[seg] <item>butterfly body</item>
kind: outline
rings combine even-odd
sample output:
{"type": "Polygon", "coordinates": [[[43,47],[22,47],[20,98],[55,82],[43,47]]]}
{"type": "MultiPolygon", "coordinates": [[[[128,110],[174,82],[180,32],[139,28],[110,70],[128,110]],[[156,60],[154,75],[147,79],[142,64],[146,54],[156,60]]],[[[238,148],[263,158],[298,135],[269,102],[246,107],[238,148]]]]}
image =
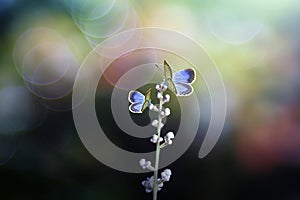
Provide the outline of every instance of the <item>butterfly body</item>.
{"type": "Polygon", "coordinates": [[[178,96],[188,96],[193,93],[193,88],[191,85],[195,80],[196,79],[195,70],[191,68],[181,70],[174,73],[173,73],[171,68],[167,62],[165,60],[164,62],[164,74],[165,78],[164,81],[165,83],[171,91],[172,91],[178,96]]]}
{"type": "Polygon", "coordinates": [[[132,90],[129,92],[128,99],[131,104],[129,107],[130,112],[135,113],[141,113],[150,105],[151,101],[151,89],[152,88],[148,89],[145,95],[137,91],[133,90],[132,90]]]}

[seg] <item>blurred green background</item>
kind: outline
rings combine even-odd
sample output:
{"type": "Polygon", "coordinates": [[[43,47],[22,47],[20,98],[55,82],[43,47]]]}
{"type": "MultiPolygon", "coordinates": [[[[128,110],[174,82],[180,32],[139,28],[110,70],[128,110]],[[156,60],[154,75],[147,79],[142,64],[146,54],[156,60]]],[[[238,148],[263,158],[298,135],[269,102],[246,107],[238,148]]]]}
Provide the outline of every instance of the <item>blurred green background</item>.
{"type": "MultiPolygon", "coordinates": [[[[200,123],[199,132],[193,144],[184,155],[170,166],[173,171],[172,179],[159,194],[159,199],[205,199],[212,200],[229,199],[272,199],[293,200],[300,199],[299,183],[300,173],[300,8],[299,0],[276,1],[266,0],[225,1],[171,0],[160,1],[154,0],[83,0],[1,0],[0,5],[0,181],[1,199],[91,199],[152,199],[151,195],[145,193],[141,183],[147,174],[129,174],[117,171],[105,166],[92,157],[83,146],[77,134],[72,116],[72,89],[78,68],[88,54],[97,44],[115,34],[130,29],[150,26],[171,29],[182,33],[192,38],[204,47],[217,66],[224,80],[228,102],[226,123],[220,139],[211,153],[203,159],[198,159],[198,152],[209,122],[200,123]]],[[[109,107],[112,83],[102,80],[106,92],[96,94],[96,110],[108,115],[101,123],[110,131],[110,139],[125,148],[132,149],[137,148],[141,151],[149,150],[147,144],[122,135],[122,131],[116,128],[109,107]]]]}

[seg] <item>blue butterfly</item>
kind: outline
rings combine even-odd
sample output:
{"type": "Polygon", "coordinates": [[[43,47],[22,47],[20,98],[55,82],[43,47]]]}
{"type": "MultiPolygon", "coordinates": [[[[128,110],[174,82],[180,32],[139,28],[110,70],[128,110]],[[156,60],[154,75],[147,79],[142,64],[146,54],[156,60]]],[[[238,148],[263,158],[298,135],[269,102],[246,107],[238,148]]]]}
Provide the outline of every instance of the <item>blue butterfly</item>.
{"type": "Polygon", "coordinates": [[[133,90],[130,91],[128,96],[128,100],[131,104],[129,107],[129,111],[133,113],[141,113],[150,105],[151,101],[151,89],[152,88],[148,89],[145,95],[137,91],[133,90]]]}
{"type": "Polygon", "coordinates": [[[190,68],[178,71],[174,73],[173,73],[171,68],[169,64],[168,64],[166,60],[164,60],[164,74],[165,80],[164,80],[170,90],[174,92],[176,95],[177,96],[188,96],[193,93],[194,88],[190,85],[196,80],[196,74],[194,69],[190,68]]]}

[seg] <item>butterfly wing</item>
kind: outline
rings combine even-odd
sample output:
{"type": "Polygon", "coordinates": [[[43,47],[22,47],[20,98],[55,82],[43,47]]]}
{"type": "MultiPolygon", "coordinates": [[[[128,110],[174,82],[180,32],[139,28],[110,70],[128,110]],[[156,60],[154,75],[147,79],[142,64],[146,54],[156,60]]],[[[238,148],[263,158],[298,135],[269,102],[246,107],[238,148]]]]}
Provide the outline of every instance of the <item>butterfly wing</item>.
{"type": "Polygon", "coordinates": [[[173,81],[173,75],[172,70],[170,66],[167,62],[168,61],[164,60],[164,74],[165,80],[168,86],[168,88],[176,94],[177,92],[176,88],[173,81]]]}
{"type": "Polygon", "coordinates": [[[175,85],[172,79],[168,78],[170,79],[165,80],[167,81],[168,88],[173,92],[176,94],[177,94],[177,90],[175,85]]]}
{"type": "Polygon", "coordinates": [[[143,103],[134,103],[130,105],[129,108],[130,112],[135,113],[142,113],[143,103]]]}
{"type": "Polygon", "coordinates": [[[145,99],[145,96],[141,93],[137,91],[133,90],[132,89],[129,93],[128,97],[128,101],[131,103],[144,103],[145,99]]]}
{"type": "Polygon", "coordinates": [[[174,83],[177,90],[177,91],[176,95],[179,96],[188,96],[193,93],[193,88],[190,84],[186,83],[177,82],[175,83],[174,83]]]}
{"type": "Polygon", "coordinates": [[[144,105],[145,100],[145,96],[141,93],[137,91],[133,90],[132,89],[129,93],[128,97],[128,101],[132,104],[129,107],[129,111],[133,113],[142,113],[143,103],[144,105]]]}
{"type": "Polygon", "coordinates": [[[168,61],[164,60],[164,75],[167,80],[168,78],[172,79],[173,73],[172,75],[172,70],[170,66],[167,62],[168,61]]]}
{"type": "Polygon", "coordinates": [[[173,78],[173,82],[188,83],[190,84],[194,82],[196,78],[195,74],[195,70],[191,68],[189,68],[187,69],[181,70],[175,73],[174,72],[173,78]]]}
{"type": "Polygon", "coordinates": [[[151,102],[151,88],[150,88],[146,91],[145,98],[145,102],[143,104],[141,112],[142,110],[142,112],[148,107],[151,102]]]}
{"type": "Polygon", "coordinates": [[[195,70],[191,68],[187,69],[181,70],[173,74],[173,81],[177,91],[177,96],[187,96],[193,93],[193,88],[191,85],[195,80],[196,78],[195,74],[195,70]]]}

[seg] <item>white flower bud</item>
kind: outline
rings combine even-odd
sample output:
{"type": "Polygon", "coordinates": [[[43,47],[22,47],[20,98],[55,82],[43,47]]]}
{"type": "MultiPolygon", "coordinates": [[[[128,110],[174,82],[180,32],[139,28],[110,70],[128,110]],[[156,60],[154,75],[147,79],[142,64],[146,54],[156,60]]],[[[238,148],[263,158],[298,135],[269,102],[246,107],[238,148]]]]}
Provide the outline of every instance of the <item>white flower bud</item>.
{"type": "Polygon", "coordinates": [[[170,169],[166,169],[161,173],[161,177],[163,181],[169,181],[171,176],[171,174],[172,174],[170,169]]]}
{"type": "Polygon", "coordinates": [[[162,137],[158,137],[158,135],[154,134],[150,140],[152,143],[156,143],[159,142],[159,143],[163,141],[163,138],[162,137]]]}
{"type": "Polygon", "coordinates": [[[162,110],[160,114],[162,117],[166,117],[170,115],[170,110],[171,109],[167,108],[163,111],[162,110]]]}
{"type": "Polygon", "coordinates": [[[156,105],[152,104],[150,104],[149,108],[151,111],[155,111],[158,112],[159,110],[156,105]]]}
{"type": "MultiPolygon", "coordinates": [[[[148,176],[146,180],[142,182],[142,184],[144,187],[146,192],[148,193],[152,192],[154,185],[154,176],[150,177],[152,178],[148,178],[148,176]]],[[[163,186],[163,183],[159,183],[161,184],[158,184],[158,191],[160,191],[163,186]]],[[[160,179],[158,179],[158,182],[160,182],[160,179]]]]}
{"type": "Polygon", "coordinates": [[[142,160],[141,158],[139,162],[140,166],[141,166],[145,164],[146,160],[143,158],[142,160]]]}
{"type": "Polygon", "coordinates": [[[164,100],[165,104],[166,103],[170,101],[170,95],[166,94],[164,100]]]}
{"type": "Polygon", "coordinates": [[[165,143],[169,145],[170,145],[174,142],[171,140],[175,138],[173,137],[175,137],[173,132],[168,132],[164,138],[165,143]]]}
{"type": "Polygon", "coordinates": [[[158,139],[158,135],[153,135],[151,139],[149,140],[153,143],[157,143],[158,139]]]}
{"type": "Polygon", "coordinates": [[[158,127],[158,120],[155,119],[154,121],[153,119],[152,126],[157,127],[158,127]]]}
{"type": "Polygon", "coordinates": [[[154,109],[154,105],[151,103],[150,102],[149,109],[152,110],[154,109]]]}
{"type": "Polygon", "coordinates": [[[141,159],[139,162],[140,166],[144,169],[149,169],[151,166],[151,162],[149,161],[144,160],[146,159],[141,159]]]}
{"type": "Polygon", "coordinates": [[[163,96],[161,92],[158,92],[157,95],[157,99],[163,99],[163,96]]]}
{"type": "Polygon", "coordinates": [[[156,86],[156,90],[160,91],[158,90],[160,90],[160,85],[158,83],[156,86]]]}
{"type": "Polygon", "coordinates": [[[175,137],[173,132],[169,132],[166,134],[166,138],[167,137],[170,139],[174,139],[174,137],[175,137]]]}
{"type": "Polygon", "coordinates": [[[173,141],[171,140],[165,140],[168,145],[172,145],[173,141]]]}
{"type": "MultiPolygon", "coordinates": [[[[154,127],[158,127],[158,123],[159,125],[158,120],[154,119],[156,120],[153,120],[152,125],[154,127]]],[[[161,122],[161,129],[164,125],[163,122],[162,124],[161,122]]]]}
{"type": "Polygon", "coordinates": [[[160,92],[164,92],[167,88],[167,87],[164,83],[160,83],[162,84],[156,85],[156,89],[160,92]]]}
{"type": "Polygon", "coordinates": [[[169,108],[165,108],[164,114],[165,116],[169,116],[170,114],[170,109],[169,108]]]}
{"type": "Polygon", "coordinates": [[[167,87],[167,85],[163,84],[161,84],[161,87],[162,91],[166,91],[167,87]]]}

